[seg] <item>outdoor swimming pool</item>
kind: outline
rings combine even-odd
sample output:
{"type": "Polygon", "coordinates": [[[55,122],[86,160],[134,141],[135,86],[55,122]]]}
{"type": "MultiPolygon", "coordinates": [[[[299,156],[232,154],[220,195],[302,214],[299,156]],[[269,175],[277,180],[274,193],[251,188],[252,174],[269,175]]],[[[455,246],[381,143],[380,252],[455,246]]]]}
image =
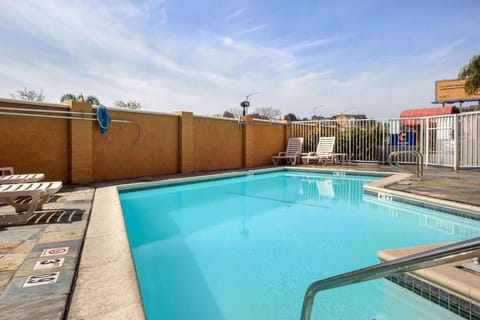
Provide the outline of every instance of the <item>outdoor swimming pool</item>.
{"type": "MultiPolygon", "coordinates": [[[[480,235],[480,222],[395,202],[382,201],[363,194],[362,185],[380,178],[354,175],[341,176],[323,173],[281,171],[225,179],[120,192],[121,203],[147,319],[299,319],[305,290],[312,281],[378,263],[377,250],[468,239],[480,235]]],[[[316,297],[311,319],[459,319],[456,315],[383,279],[382,279],[322,292],[316,297]]]]}

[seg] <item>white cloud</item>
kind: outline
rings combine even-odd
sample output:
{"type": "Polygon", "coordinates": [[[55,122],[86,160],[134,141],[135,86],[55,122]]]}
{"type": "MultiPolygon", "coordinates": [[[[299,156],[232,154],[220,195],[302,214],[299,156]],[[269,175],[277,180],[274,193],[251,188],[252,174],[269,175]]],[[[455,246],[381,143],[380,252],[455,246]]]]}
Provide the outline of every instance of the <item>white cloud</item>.
{"type": "Polygon", "coordinates": [[[234,41],[232,38],[228,37],[219,37],[220,40],[224,46],[230,47],[234,47],[235,42],[234,41]]]}
{"type": "Polygon", "coordinates": [[[331,37],[327,38],[314,40],[303,41],[297,44],[291,46],[287,49],[294,51],[300,51],[302,50],[325,45],[331,44],[338,41],[342,39],[341,37],[331,37]]]}
{"type": "Polygon", "coordinates": [[[225,19],[227,21],[231,20],[239,16],[244,12],[245,12],[246,9],[244,8],[240,8],[236,10],[227,16],[225,19]]]}
{"type": "Polygon", "coordinates": [[[258,31],[267,27],[269,25],[265,24],[261,24],[263,25],[259,25],[242,30],[235,33],[237,35],[243,35],[258,31]]]}
{"type": "Polygon", "coordinates": [[[449,56],[456,50],[460,47],[463,42],[464,44],[464,39],[458,39],[449,43],[443,44],[439,47],[425,54],[425,59],[429,62],[438,62],[443,59],[449,56]]]}
{"type": "MultiPolygon", "coordinates": [[[[164,1],[147,1],[137,7],[128,1],[97,2],[93,1],[72,2],[68,1],[7,1],[0,12],[2,49],[0,53],[0,95],[5,97],[23,87],[42,89],[50,101],[57,102],[61,95],[67,92],[97,95],[105,105],[110,105],[116,100],[138,100],[146,110],[167,111],[185,109],[201,114],[223,113],[227,109],[236,108],[248,93],[258,91],[262,93],[251,98],[252,108],[271,105],[285,113],[290,112],[304,116],[312,116],[314,106],[325,105],[317,114],[331,115],[354,106],[353,111],[373,116],[396,116],[402,109],[426,105],[432,100],[434,80],[445,77],[441,72],[451,73],[453,69],[445,64],[439,69],[435,61],[449,61],[451,53],[462,46],[462,40],[453,41],[442,50],[403,58],[385,65],[361,65],[361,72],[349,70],[344,61],[355,58],[350,56],[334,60],[339,49],[329,46],[346,38],[339,36],[301,40],[290,46],[280,47],[246,40],[249,33],[265,28],[265,24],[243,30],[242,38],[227,32],[214,34],[204,31],[179,34],[163,25],[154,32],[149,31],[148,19],[166,22],[167,14],[164,1]],[[330,50],[327,55],[324,50],[304,58],[304,50],[327,46],[330,50]],[[419,66],[419,60],[430,62],[419,66]]],[[[240,8],[229,15],[230,19],[244,15],[246,8],[240,8]]]]}
{"type": "Polygon", "coordinates": [[[149,14],[156,10],[160,7],[162,7],[166,1],[164,0],[145,0],[143,3],[143,7],[145,12],[148,14],[149,14]]]}

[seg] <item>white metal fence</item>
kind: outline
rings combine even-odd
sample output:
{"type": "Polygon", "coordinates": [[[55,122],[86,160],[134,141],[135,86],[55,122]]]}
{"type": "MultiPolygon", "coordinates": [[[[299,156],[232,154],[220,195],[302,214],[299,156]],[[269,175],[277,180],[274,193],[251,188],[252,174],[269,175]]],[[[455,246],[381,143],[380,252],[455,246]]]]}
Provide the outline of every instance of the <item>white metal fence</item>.
{"type": "MultiPolygon", "coordinates": [[[[345,119],[312,121],[300,121],[292,123],[292,137],[304,137],[304,152],[315,152],[319,137],[336,136],[335,153],[345,153],[349,161],[358,162],[387,163],[389,154],[395,151],[404,151],[413,150],[421,152],[424,156],[425,165],[444,166],[456,168],[480,168],[480,112],[471,112],[451,115],[416,118],[349,120],[345,119]]],[[[396,160],[402,163],[414,163],[415,159],[413,155],[407,153],[399,156],[396,160]]]]}

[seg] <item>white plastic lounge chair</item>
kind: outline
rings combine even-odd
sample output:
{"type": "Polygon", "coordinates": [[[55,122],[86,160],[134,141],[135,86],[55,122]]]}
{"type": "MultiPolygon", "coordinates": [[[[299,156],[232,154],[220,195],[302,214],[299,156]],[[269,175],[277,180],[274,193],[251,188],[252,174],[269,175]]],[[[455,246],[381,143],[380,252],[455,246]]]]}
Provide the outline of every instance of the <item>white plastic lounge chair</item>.
{"type": "Polygon", "coordinates": [[[318,163],[322,162],[323,163],[332,158],[333,151],[335,144],[335,137],[320,137],[317,147],[316,152],[312,152],[302,155],[301,159],[303,164],[307,164],[311,162],[318,163]]]}
{"type": "Polygon", "coordinates": [[[62,182],[44,182],[42,183],[32,183],[10,184],[0,184],[0,199],[4,199],[7,204],[14,206],[17,213],[25,211],[29,214],[36,210],[41,210],[43,205],[48,199],[50,195],[60,190],[62,186],[62,182]]]}
{"type": "Polygon", "coordinates": [[[0,175],[0,184],[10,184],[23,183],[27,183],[36,182],[41,180],[44,178],[44,174],[38,173],[40,174],[20,174],[4,175],[0,175]]]}
{"type": "Polygon", "coordinates": [[[301,154],[302,150],[303,142],[303,138],[290,138],[288,142],[286,151],[284,152],[279,152],[279,154],[275,156],[272,156],[272,161],[274,165],[278,165],[283,159],[288,164],[295,165],[301,154]]]}

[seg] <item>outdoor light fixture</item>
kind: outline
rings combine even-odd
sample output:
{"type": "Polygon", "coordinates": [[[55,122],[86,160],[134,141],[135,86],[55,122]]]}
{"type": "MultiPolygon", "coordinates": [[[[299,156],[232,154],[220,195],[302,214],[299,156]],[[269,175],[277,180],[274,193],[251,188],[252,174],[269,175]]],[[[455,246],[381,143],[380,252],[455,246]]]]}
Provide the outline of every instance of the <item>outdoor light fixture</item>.
{"type": "Polygon", "coordinates": [[[243,116],[247,115],[246,114],[246,109],[250,106],[250,102],[247,100],[242,102],[240,103],[242,104],[240,104],[243,109],[243,116]]]}
{"type": "Polygon", "coordinates": [[[248,100],[249,97],[255,94],[259,94],[261,92],[254,92],[246,96],[246,100],[240,103],[240,104],[243,109],[243,116],[246,116],[246,109],[250,106],[250,102],[248,100]]]}

